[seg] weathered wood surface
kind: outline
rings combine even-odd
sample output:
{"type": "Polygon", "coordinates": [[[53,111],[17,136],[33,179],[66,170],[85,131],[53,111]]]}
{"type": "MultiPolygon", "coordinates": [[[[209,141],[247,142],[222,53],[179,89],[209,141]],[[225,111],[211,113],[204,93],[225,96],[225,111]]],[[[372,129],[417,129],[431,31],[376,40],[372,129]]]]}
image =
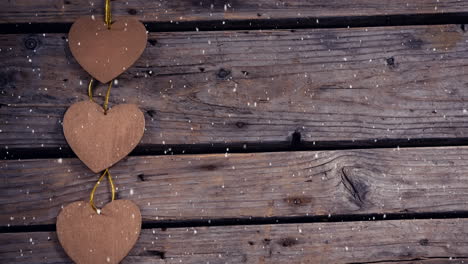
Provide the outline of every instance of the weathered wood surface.
{"type": "MultiPolygon", "coordinates": [[[[114,166],[111,171],[118,189],[118,197],[132,200],[140,206],[144,221],[165,220],[207,220],[233,218],[309,216],[408,213],[427,213],[455,211],[468,211],[468,186],[467,147],[447,147],[449,148],[387,149],[311,152],[238,154],[166,156],[130,157],[114,166]]],[[[16,226],[54,223],[61,207],[78,200],[88,200],[90,192],[99,175],[90,173],[78,159],[49,160],[0,161],[2,176],[0,183],[0,226],[16,226]]],[[[104,184],[98,191],[97,201],[103,202],[111,196],[104,184]]]]}
{"type": "MultiPolygon", "coordinates": [[[[294,145],[313,146],[379,146],[380,142],[450,142],[458,144],[466,140],[468,115],[467,35],[464,25],[373,28],[151,33],[146,51],[136,65],[120,77],[112,92],[111,105],[123,102],[137,103],[145,113],[147,130],[138,152],[189,146],[245,147],[248,152],[254,144],[274,146],[294,145]]],[[[110,170],[118,187],[118,197],[135,201],[141,209],[146,228],[176,221],[180,225],[196,225],[207,219],[219,224],[236,222],[255,224],[278,218],[300,221],[310,221],[337,215],[347,220],[374,214],[426,218],[434,214],[440,217],[447,212],[467,213],[468,201],[468,147],[412,148],[170,156],[130,156],[110,170]]],[[[138,243],[124,263],[463,263],[468,262],[468,219],[390,220],[372,222],[349,222],[145,229],[138,243]]],[[[64,112],[75,101],[86,100],[86,87],[89,77],[77,64],[70,54],[66,34],[0,34],[0,158],[18,158],[13,153],[35,152],[30,157],[59,156],[68,152],[61,125],[64,112]]],[[[158,31],[157,26],[185,24],[185,30],[208,24],[215,30],[218,24],[245,25],[237,28],[248,28],[250,22],[272,21],[271,28],[307,22],[318,24],[340,18],[342,27],[348,21],[376,21],[373,25],[407,25],[377,22],[394,17],[453,18],[448,23],[459,23],[454,19],[468,12],[468,2],[455,0],[387,1],[361,0],[347,1],[205,1],[116,1],[112,2],[115,17],[130,15],[148,23],[150,30],[158,31]]],[[[0,228],[6,232],[0,235],[0,263],[71,263],[59,245],[55,233],[49,232],[61,207],[76,200],[87,200],[98,175],[89,172],[78,159],[9,160],[0,162],[0,228]]],[[[0,0],[0,26],[10,32],[18,23],[29,25],[37,33],[50,25],[52,32],[62,32],[78,17],[102,13],[104,1],[68,0],[0,0]]],[[[101,185],[97,197],[101,205],[109,198],[108,189],[101,185]]],[[[96,100],[102,100],[103,86],[96,89],[96,100]]]]}
{"type": "MultiPolygon", "coordinates": [[[[293,0],[275,1],[265,0],[249,1],[245,0],[227,1],[209,1],[205,0],[187,1],[157,1],[120,0],[112,2],[113,13],[115,17],[126,15],[134,16],[143,21],[180,22],[199,20],[203,21],[218,20],[247,20],[313,17],[317,18],[335,16],[364,16],[402,14],[435,14],[455,12],[468,12],[468,2],[457,0],[420,0],[416,1],[398,0],[383,1],[365,0],[342,1],[338,0],[317,0],[313,1],[293,0]]],[[[0,23],[73,22],[77,17],[82,16],[102,13],[104,9],[104,0],[89,1],[85,0],[9,0],[0,2],[0,23]]]]}
{"type": "MultiPolygon", "coordinates": [[[[449,263],[466,263],[468,259],[468,221],[464,219],[448,219],[446,220],[423,220],[327,223],[244,226],[181,228],[163,230],[159,229],[147,229],[143,231],[135,247],[122,263],[293,263],[418,263],[422,264],[449,263]]],[[[71,263],[60,247],[54,232],[39,232],[37,233],[21,233],[1,234],[0,239],[0,263],[71,263]]]]}
{"type": "MultiPolygon", "coordinates": [[[[368,145],[382,141],[396,139],[406,142],[411,139],[465,139],[468,133],[467,120],[468,79],[466,58],[468,54],[468,36],[458,25],[428,26],[283,31],[241,31],[150,34],[148,47],[137,64],[121,76],[111,95],[111,105],[121,102],[137,103],[146,113],[147,129],[140,147],[170,144],[224,144],[237,143],[290,142],[294,131],[300,132],[302,141],[311,145],[315,142],[353,142],[366,141],[368,145]]],[[[0,73],[1,150],[66,147],[61,124],[64,111],[74,102],[87,99],[86,90],[89,77],[77,64],[69,52],[65,34],[0,36],[0,58],[2,65],[0,73]]],[[[105,89],[101,84],[95,94],[101,94],[105,89]]]]}

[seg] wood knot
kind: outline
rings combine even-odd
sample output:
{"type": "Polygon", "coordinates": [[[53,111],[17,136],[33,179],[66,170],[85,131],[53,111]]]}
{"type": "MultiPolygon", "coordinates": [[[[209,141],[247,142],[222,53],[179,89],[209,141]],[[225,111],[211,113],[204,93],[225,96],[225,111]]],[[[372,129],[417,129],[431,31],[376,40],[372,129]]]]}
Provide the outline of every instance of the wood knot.
{"type": "Polygon", "coordinates": [[[200,169],[209,171],[213,171],[217,169],[218,167],[217,165],[213,164],[205,164],[207,165],[202,165],[201,164],[200,169]]]}
{"type": "Polygon", "coordinates": [[[136,15],[137,14],[137,10],[132,8],[131,8],[127,10],[128,14],[132,15],[136,15]]]}
{"type": "Polygon", "coordinates": [[[429,240],[427,239],[421,239],[420,241],[419,239],[419,244],[423,246],[427,246],[429,244],[429,240]]]}
{"type": "Polygon", "coordinates": [[[245,123],[240,121],[235,123],[236,127],[241,128],[242,128],[247,124],[245,123]]]}
{"type": "Polygon", "coordinates": [[[32,37],[29,37],[24,40],[24,46],[28,49],[33,50],[37,48],[38,46],[38,40],[36,38],[32,37]]]}
{"type": "Polygon", "coordinates": [[[272,240],[268,238],[264,238],[263,240],[263,244],[265,245],[269,245],[271,241],[272,240]]]}
{"type": "Polygon", "coordinates": [[[403,45],[411,49],[416,50],[422,49],[424,42],[422,39],[417,38],[410,34],[404,34],[403,36],[404,38],[403,45]]]}
{"type": "Polygon", "coordinates": [[[396,68],[395,58],[393,57],[389,57],[391,58],[387,58],[386,61],[387,64],[389,68],[396,68]]]}
{"type": "Polygon", "coordinates": [[[221,68],[221,70],[220,68],[216,74],[217,76],[218,77],[222,79],[226,79],[231,73],[231,71],[229,70],[223,69],[225,68],[221,68]]]}
{"type": "Polygon", "coordinates": [[[352,202],[360,208],[362,208],[366,203],[367,195],[369,191],[369,187],[364,181],[364,180],[359,177],[357,173],[364,172],[358,168],[353,168],[343,167],[341,170],[341,181],[344,186],[346,191],[350,194],[350,201],[352,202]]]}
{"type": "Polygon", "coordinates": [[[284,247],[291,247],[299,243],[297,239],[291,237],[287,237],[285,238],[281,238],[278,243],[280,245],[284,247]]]}
{"type": "Polygon", "coordinates": [[[292,196],[284,199],[284,201],[290,205],[295,206],[304,206],[312,202],[312,198],[311,197],[301,196],[292,196]]]}
{"type": "Polygon", "coordinates": [[[141,181],[146,181],[145,175],[142,173],[141,173],[137,175],[138,179],[141,181]]]}
{"type": "Polygon", "coordinates": [[[154,46],[159,42],[155,39],[148,39],[148,43],[150,43],[150,45],[154,46]]]}
{"type": "Polygon", "coordinates": [[[147,110],[146,113],[152,118],[154,118],[155,114],[156,116],[156,111],[154,110],[147,110]]]}

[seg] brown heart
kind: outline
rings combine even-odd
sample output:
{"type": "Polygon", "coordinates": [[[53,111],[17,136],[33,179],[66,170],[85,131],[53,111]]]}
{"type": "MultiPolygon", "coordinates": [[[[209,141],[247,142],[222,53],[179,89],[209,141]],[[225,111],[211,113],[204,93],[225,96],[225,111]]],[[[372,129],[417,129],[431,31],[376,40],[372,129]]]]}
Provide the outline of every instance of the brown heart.
{"type": "Polygon", "coordinates": [[[102,83],[106,83],[117,77],[132,65],[140,57],[146,46],[147,38],[146,30],[143,24],[137,20],[129,18],[123,18],[116,21],[112,24],[110,29],[108,29],[102,18],[82,17],[77,20],[72,26],[69,33],[69,46],[73,55],[80,65],[91,75],[102,83]]]}
{"type": "Polygon", "coordinates": [[[104,263],[117,264],[126,256],[133,247],[137,240],[141,229],[141,214],[138,206],[128,200],[116,200],[109,203],[101,210],[100,214],[96,213],[88,202],[81,201],[72,203],[63,208],[58,216],[56,225],[58,238],[65,251],[72,260],[78,264],[100,264],[104,263]]]}
{"type": "Polygon", "coordinates": [[[71,105],[65,114],[63,122],[63,128],[65,137],[68,143],[74,152],[83,163],[96,173],[108,168],[129,154],[137,145],[143,136],[145,125],[145,121],[143,113],[133,104],[125,104],[117,105],[112,108],[105,115],[103,108],[94,102],[88,101],[82,101],[71,105]]]}

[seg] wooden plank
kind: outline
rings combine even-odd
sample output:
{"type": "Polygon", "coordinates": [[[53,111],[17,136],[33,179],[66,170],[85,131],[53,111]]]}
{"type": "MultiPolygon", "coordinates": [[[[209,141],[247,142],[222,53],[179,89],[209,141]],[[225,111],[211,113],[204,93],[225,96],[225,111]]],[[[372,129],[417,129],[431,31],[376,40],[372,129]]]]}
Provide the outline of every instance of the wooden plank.
{"type": "MultiPolygon", "coordinates": [[[[468,238],[466,234],[468,223],[467,219],[448,219],[446,220],[422,220],[327,223],[273,225],[182,228],[170,229],[147,229],[143,231],[135,247],[122,263],[338,263],[348,264],[355,263],[419,263],[423,264],[464,263],[468,260],[468,238]]],[[[71,263],[60,247],[54,232],[39,232],[37,233],[17,233],[1,234],[0,240],[0,262],[7,263],[71,263]]]]}
{"type": "MultiPolygon", "coordinates": [[[[396,0],[386,1],[364,0],[356,0],[344,2],[337,0],[320,0],[312,1],[294,0],[272,1],[267,0],[249,1],[245,0],[227,1],[144,1],[132,0],[124,1],[112,1],[113,13],[115,17],[122,16],[134,16],[143,21],[169,22],[174,23],[199,20],[203,21],[220,20],[249,20],[295,18],[311,17],[318,18],[334,16],[362,16],[408,14],[437,14],[455,12],[468,12],[468,5],[467,1],[451,0],[420,0],[416,1],[396,0]]],[[[0,23],[73,22],[77,17],[95,14],[101,14],[104,9],[104,0],[93,1],[83,0],[14,0],[0,2],[0,23]]]]}
{"type": "MultiPolygon", "coordinates": [[[[232,218],[248,219],[252,217],[287,217],[345,215],[427,213],[458,211],[466,211],[468,200],[468,168],[467,163],[468,147],[447,147],[449,148],[388,149],[278,153],[165,156],[130,157],[114,166],[111,171],[118,189],[118,198],[131,199],[140,206],[144,222],[158,220],[208,220],[232,218]]],[[[74,201],[87,200],[98,176],[90,172],[77,159],[0,161],[2,175],[0,186],[0,227],[45,224],[53,224],[60,208],[74,201]]],[[[97,200],[103,202],[111,196],[105,185],[98,190],[97,200]]]]}
{"type": "MultiPolygon", "coordinates": [[[[296,131],[295,139],[311,146],[325,142],[337,142],[335,147],[344,142],[371,145],[390,140],[403,144],[412,140],[429,140],[465,139],[468,133],[467,120],[468,80],[466,58],[468,54],[468,35],[456,25],[426,26],[284,31],[189,32],[150,34],[148,48],[135,66],[121,76],[111,95],[111,105],[123,102],[137,103],[145,112],[148,127],[139,149],[184,143],[189,147],[195,144],[246,145],[257,143],[290,144],[296,131]]],[[[65,109],[74,102],[87,99],[86,90],[89,75],[83,71],[71,56],[64,34],[37,35],[20,35],[0,35],[0,59],[4,65],[0,70],[0,149],[5,152],[21,149],[61,148],[67,146],[62,133],[61,120],[65,109]]],[[[102,94],[105,89],[101,84],[95,94],[102,94]]],[[[103,96],[96,96],[99,103],[103,96]]]]}

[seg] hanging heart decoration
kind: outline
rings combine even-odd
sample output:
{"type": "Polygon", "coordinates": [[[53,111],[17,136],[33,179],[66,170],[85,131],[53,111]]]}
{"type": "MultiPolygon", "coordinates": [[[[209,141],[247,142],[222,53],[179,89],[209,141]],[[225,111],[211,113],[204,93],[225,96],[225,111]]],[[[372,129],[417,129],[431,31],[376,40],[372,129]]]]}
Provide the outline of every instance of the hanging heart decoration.
{"type": "Polygon", "coordinates": [[[81,17],[72,26],[69,33],[68,41],[71,52],[80,65],[93,77],[102,83],[106,83],[112,80],[128,69],[141,55],[146,47],[147,39],[147,33],[143,24],[137,20],[129,18],[122,18],[112,23],[110,28],[100,19],[92,17],[81,17]]]}
{"type": "Polygon", "coordinates": [[[108,105],[113,79],[129,68],[141,55],[146,45],[147,35],[144,26],[138,21],[131,19],[123,19],[112,22],[110,7],[110,0],[105,0],[105,17],[103,22],[89,17],[78,19],[73,25],[69,34],[69,43],[71,51],[81,66],[101,83],[108,83],[108,87],[102,107],[93,101],[93,78],[89,81],[88,90],[89,100],[76,103],[70,106],[64,115],[63,124],[64,135],[69,145],[79,159],[95,173],[103,171],[91,192],[89,202],[75,202],[63,208],[57,218],[57,235],[64,250],[73,261],[79,264],[100,264],[105,263],[116,264],[123,260],[137,241],[141,228],[141,214],[137,205],[127,200],[115,200],[116,190],[109,168],[126,156],[135,148],[142,138],[145,128],[144,115],[135,104],[119,104],[110,109],[108,105]],[[94,203],[94,195],[98,186],[106,176],[111,187],[112,201],[99,210],[94,203]]]}
{"type": "Polygon", "coordinates": [[[144,115],[135,104],[121,104],[115,106],[104,114],[105,110],[99,105],[91,101],[83,101],[74,104],[66,111],[63,122],[63,130],[67,142],[79,159],[94,172],[97,173],[105,169],[110,167],[129,154],[137,145],[140,141],[144,133],[145,123],[144,115]]]}
{"type": "Polygon", "coordinates": [[[57,219],[56,227],[59,240],[62,246],[70,258],[77,264],[100,264],[104,263],[117,264],[127,255],[137,241],[141,228],[141,216],[139,208],[132,202],[128,200],[116,200],[107,204],[100,210],[99,214],[90,206],[88,202],[82,201],[72,203],[63,208],[57,219]]]}

